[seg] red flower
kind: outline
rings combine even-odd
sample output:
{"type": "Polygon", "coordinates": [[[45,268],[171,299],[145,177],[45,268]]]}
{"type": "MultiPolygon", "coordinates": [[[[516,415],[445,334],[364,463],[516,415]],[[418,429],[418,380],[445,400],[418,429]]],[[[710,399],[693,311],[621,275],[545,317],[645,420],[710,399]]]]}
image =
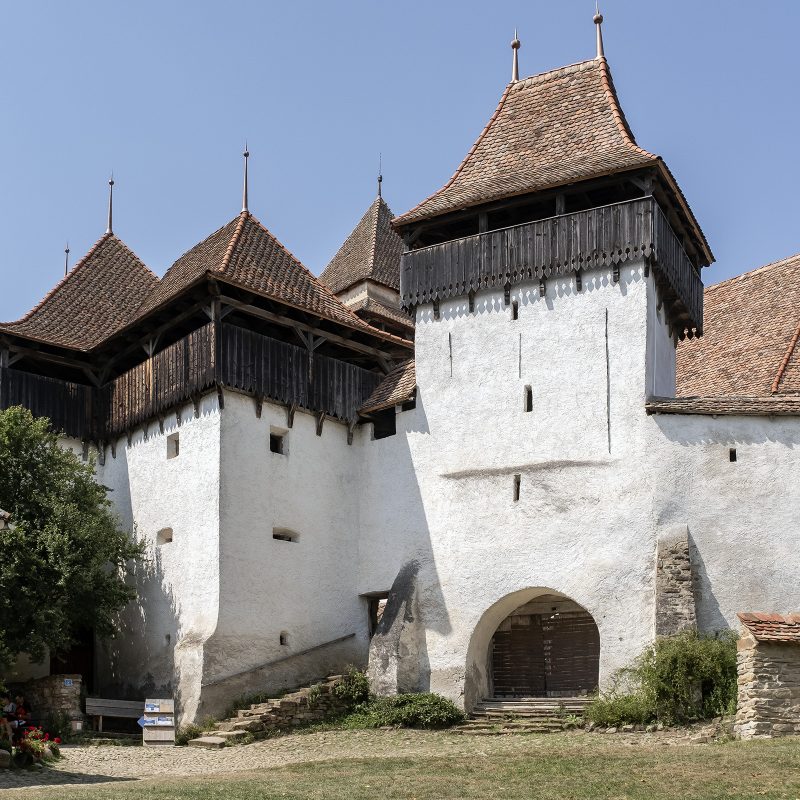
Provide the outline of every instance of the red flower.
{"type": "Polygon", "coordinates": [[[59,737],[55,737],[54,742],[57,744],[61,744],[62,742],[61,738],[59,737]]]}
{"type": "Polygon", "coordinates": [[[44,738],[45,741],[47,741],[51,738],[50,737],[49,733],[45,733],[44,738]]]}

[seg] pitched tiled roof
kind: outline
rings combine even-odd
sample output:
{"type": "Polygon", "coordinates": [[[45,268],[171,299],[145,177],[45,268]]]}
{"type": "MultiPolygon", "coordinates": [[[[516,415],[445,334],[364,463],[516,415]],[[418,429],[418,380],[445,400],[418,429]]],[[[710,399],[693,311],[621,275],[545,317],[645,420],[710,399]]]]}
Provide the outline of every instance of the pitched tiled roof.
{"type": "Polygon", "coordinates": [[[679,396],[725,396],[768,397],[773,394],[783,395],[800,392],[800,356],[797,331],[800,327],[800,253],[707,288],[704,293],[704,334],[700,339],[680,341],[677,352],[677,392],[679,396]]]}
{"type": "Polygon", "coordinates": [[[401,310],[390,307],[373,298],[368,297],[347,306],[355,313],[364,312],[368,315],[372,315],[386,319],[410,329],[414,329],[414,323],[411,317],[401,310]]]}
{"type": "Polygon", "coordinates": [[[800,613],[785,614],[763,613],[737,613],[738,618],[757,641],[770,642],[796,643],[800,645],[800,613]]]}
{"type": "Polygon", "coordinates": [[[293,306],[354,329],[370,333],[381,338],[402,342],[396,337],[373,328],[353,313],[295,257],[249,212],[242,213],[181,256],[165,274],[158,289],[140,311],[140,317],[161,305],[207,275],[232,283],[288,305],[293,306]]]}
{"type": "Polygon", "coordinates": [[[364,414],[374,413],[394,406],[410,400],[414,395],[416,388],[415,366],[413,358],[393,368],[376,388],[372,395],[368,398],[358,412],[364,414]]]}
{"type": "Polygon", "coordinates": [[[739,396],[705,396],[672,398],[656,397],[648,398],[645,404],[647,413],[668,414],[733,415],[740,416],[763,416],[767,415],[786,416],[800,416],[800,397],[783,395],[753,397],[739,396]]]}
{"type": "Polygon", "coordinates": [[[157,290],[160,281],[129,248],[113,234],[106,233],[37,306],[17,322],[0,323],[0,332],[4,331],[41,342],[84,351],[91,349],[132,320],[145,299],[157,290]]]}
{"type": "Polygon", "coordinates": [[[385,201],[379,196],[374,201],[320,276],[320,280],[336,294],[363,280],[372,280],[399,291],[400,271],[400,260],[403,250],[403,242],[391,227],[392,213],[385,201]]]}

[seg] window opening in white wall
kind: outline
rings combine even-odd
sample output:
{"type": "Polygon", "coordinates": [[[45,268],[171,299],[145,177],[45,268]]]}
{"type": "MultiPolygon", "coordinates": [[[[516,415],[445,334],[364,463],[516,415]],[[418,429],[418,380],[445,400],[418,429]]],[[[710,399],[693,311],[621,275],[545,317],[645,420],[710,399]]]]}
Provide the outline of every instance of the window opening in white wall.
{"type": "Polygon", "coordinates": [[[173,529],[169,527],[165,527],[158,531],[156,537],[156,544],[159,546],[167,544],[172,543],[173,539],[173,529]]]}
{"type": "Polygon", "coordinates": [[[513,493],[513,498],[514,502],[518,502],[520,498],[521,478],[521,474],[514,474],[513,493]]]}
{"type": "Polygon", "coordinates": [[[737,461],[737,452],[736,448],[731,448],[729,451],[729,461],[733,463],[737,461]]]}
{"type": "Polygon", "coordinates": [[[518,320],[519,305],[517,299],[511,302],[512,320],[518,320]]]}
{"type": "Polygon", "coordinates": [[[533,403],[532,386],[525,386],[524,395],[524,412],[532,412],[533,408],[533,403]]]}
{"type": "Polygon", "coordinates": [[[283,434],[271,432],[269,438],[269,446],[271,452],[279,454],[285,454],[284,451],[285,438],[283,434]]]}
{"type": "Polygon", "coordinates": [[[289,636],[287,631],[281,631],[279,639],[281,646],[288,646],[289,642],[289,636]]]}
{"type": "Polygon", "coordinates": [[[297,542],[299,539],[299,535],[291,530],[280,528],[274,528],[272,535],[273,539],[288,542],[297,542]]]}
{"type": "Polygon", "coordinates": [[[167,436],[167,458],[169,459],[177,457],[180,451],[179,438],[178,432],[167,436]]]}

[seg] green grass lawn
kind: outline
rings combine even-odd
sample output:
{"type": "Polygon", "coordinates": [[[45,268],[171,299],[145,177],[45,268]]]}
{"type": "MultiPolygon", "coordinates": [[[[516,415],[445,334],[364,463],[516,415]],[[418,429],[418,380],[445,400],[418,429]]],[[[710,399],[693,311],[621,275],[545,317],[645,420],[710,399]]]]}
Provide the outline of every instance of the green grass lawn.
{"type": "Polygon", "coordinates": [[[146,798],[150,800],[185,800],[197,798],[220,800],[269,800],[273,798],[336,800],[409,799],[424,800],[510,798],[567,800],[589,798],[674,799],[705,798],[800,798],[800,740],[780,740],[685,746],[627,744],[595,736],[569,740],[563,737],[543,743],[541,737],[530,737],[530,745],[517,742],[504,753],[503,747],[493,747],[491,756],[479,753],[470,756],[360,759],[306,763],[252,773],[152,781],[133,781],[101,786],[35,790],[36,800],[93,800],[146,798]]]}

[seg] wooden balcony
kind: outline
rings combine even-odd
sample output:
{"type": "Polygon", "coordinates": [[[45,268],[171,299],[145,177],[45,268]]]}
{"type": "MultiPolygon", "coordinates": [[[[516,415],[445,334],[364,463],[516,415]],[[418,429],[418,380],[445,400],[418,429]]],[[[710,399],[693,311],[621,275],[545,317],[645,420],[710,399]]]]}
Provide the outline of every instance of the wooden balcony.
{"type": "Polygon", "coordinates": [[[0,410],[15,405],[25,406],[37,416],[49,417],[54,428],[71,437],[100,442],[109,441],[196,398],[213,387],[230,389],[291,407],[300,408],[352,424],[358,419],[357,410],[375,389],[382,376],[357,366],[319,354],[311,355],[307,349],[267,337],[233,325],[221,324],[218,337],[213,324],[209,322],[101,387],[78,384],[8,368],[0,368],[0,410]]]}
{"type": "Polygon", "coordinates": [[[406,308],[460,296],[485,288],[508,288],[526,281],[540,281],[599,268],[617,268],[624,263],[643,258],[647,269],[653,268],[667,309],[670,322],[678,336],[702,333],[703,287],[699,274],[654,197],[638,199],[535,221],[471,236],[406,252],[401,261],[401,300],[406,308]]]}

